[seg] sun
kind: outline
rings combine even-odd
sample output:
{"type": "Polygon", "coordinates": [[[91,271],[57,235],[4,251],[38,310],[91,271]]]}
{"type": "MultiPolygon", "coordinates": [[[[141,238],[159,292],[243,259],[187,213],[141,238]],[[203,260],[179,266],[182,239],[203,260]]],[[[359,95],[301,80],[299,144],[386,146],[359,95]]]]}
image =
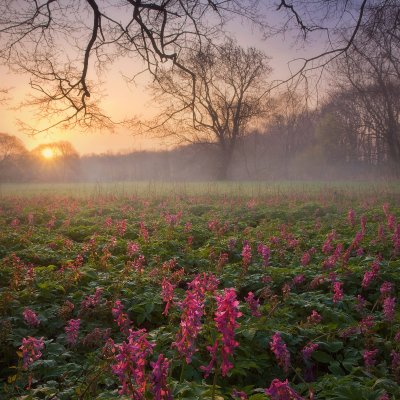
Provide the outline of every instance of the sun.
{"type": "Polygon", "coordinates": [[[50,159],[54,158],[55,154],[53,150],[52,149],[47,147],[48,148],[43,149],[41,153],[44,158],[46,159],[50,159]]]}

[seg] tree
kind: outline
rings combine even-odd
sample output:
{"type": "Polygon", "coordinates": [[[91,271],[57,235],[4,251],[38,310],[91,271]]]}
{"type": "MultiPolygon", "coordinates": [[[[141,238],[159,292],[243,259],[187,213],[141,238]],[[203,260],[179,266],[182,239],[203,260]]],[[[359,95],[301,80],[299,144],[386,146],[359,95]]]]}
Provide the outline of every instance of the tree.
{"type": "Polygon", "coordinates": [[[20,169],[19,166],[22,159],[27,156],[27,151],[21,140],[14,136],[4,133],[0,133],[0,182],[4,181],[8,177],[13,173],[15,169],[20,169]]]}
{"type": "Polygon", "coordinates": [[[336,91],[342,100],[347,97],[347,111],[340,107],[342,117],[348,115],[348,110],[352,109],[349,123],[357,117],[359,121],[357,129],[359,142],[362,146],[363,152],[362,156],[370,160],[372,164],[382,165],[386,162],[395,173],[400,174],[400,33],[400,5],[393,5],[392,9],[381,10],[380,13],[371,15],[370,23],[362,29],[363,35],[355,40],[351,49],[345,58],[336,63],[336,67],[334,71],[336,78],[336,91]],[[387,25],[382,27],[382,20],[386,21],[387,25]]]}
{"type": "MultiPolygon", "coordinates": [[[[156,76],[161,65],[169,64],[180,68],[193,78],[192,71],[182,62],[187,50],[208,40],[218,41],[220,31],[227,20],[234,17],[247,19],[262,28],[266,36],[295,28],[305,40],[316,38],[324,42],[315,56],[299,60],[288,80],[302,79],[317,68],[321,68],[340,55],[345,55],[360,32],[360,28],[372,20],[366,13],[380,15],[382,10],[391,9],[396,5],[396,0],[298,0],[290,3],[286,0],[274,1],[240,0],[128,0],[117,2],[102,0],[8,0],[0,3],[0,60],[15,71],[30,74],[34,97],[25,103],[38,108],[39,118],[49,118],[49,124],[44,130],[59,126],[69,127],[77,125],[81,128],[102,127],[112,128],[114,122],[99,106],[101,74],[116,60],[122,58],[134,58],[144,61],[147,69],[156,76]],[[269,23],[272,19],[278,23],[269,23]]],[[[376,23],[385,26],[386,16],[376,19],[376,23]]],[[[33,128],[25,127],[33,133],[38,132],[33,128]]]]}
{"type": "Polygon", "coordinates": [[[160,114],[149,130],[161,129],[163,136],[170,135],[177,137],[181,140],[196,143],[217,145],[218,151],[218,166],[217,179],[227,179],[228,170],[237,142],[248,132],[248,127],[258,119],[265,117],[269,109],[270,103],[265,95],[267,85],[266,79],[271,71],[265,54],[253,48],[244,49],[239,47],[233,40],[229,40],[219,48],[211,45],[200,49],[194,48],[184,61],[185,65],[194,73],[195,81],[193,87],[191,76],[180,69],[167,70],[159,74],[156,82],[153,86],[156,98],[163,106],[160,114]]]}

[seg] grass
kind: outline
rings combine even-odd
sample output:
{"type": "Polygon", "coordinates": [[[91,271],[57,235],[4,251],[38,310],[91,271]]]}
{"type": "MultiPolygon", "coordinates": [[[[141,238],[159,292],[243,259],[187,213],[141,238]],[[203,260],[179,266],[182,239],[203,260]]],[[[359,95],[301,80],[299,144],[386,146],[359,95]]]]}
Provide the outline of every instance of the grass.
{"type": "Polygon", "coordinates": [[[243,198],[284,197],[295,195],[299,196],[306,195],[312,198],[329,198],[333,200],[344,197],[361,198],[368,196],[375,196],[388,198],[394,200],[400,198],[400,182],[317,182],[286,181],[256,182],[247,181],[239,182],[182,182],[140,181],[134,182],[88,183],[39,183],[17,184],[0,184],[0,197],[13,197],[57,195],[71,197],[82,197],[113,196],[117,197],[134,196],[145,197],[182,196],[231,196],[243,198]]]}

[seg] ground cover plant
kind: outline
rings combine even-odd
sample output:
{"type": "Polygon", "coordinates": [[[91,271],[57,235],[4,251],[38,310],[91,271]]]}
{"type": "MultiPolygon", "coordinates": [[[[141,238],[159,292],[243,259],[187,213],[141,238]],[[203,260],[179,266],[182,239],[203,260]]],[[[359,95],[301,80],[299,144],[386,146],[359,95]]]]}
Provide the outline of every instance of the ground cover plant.
{"type": "Polygon", "coordinates": [[[217,190],[198,192],[166,190],[156,194],[126,191],[117,194],[110,190],[95,190],[77,194],[72,191],[41,194],[34,191],[30,193],[3,192],[0,205],[0,398],[11,399],[280,399],[400,399],[400,319],[397,295],[400,284],[400,214],[398,190],[382,188],[375,190],[323,186],[309,190],[238,191],[227,194],[217,190]]]}

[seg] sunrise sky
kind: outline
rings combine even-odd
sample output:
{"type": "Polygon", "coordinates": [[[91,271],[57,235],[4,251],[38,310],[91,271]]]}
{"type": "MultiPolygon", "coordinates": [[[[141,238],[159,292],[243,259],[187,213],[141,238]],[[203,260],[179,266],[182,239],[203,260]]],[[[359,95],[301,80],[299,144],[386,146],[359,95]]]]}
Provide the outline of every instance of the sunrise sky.
{"type": "MultiPolygon", "coordinates": [[[[26,75],[15,75],[3,68],[0,71],[2,83],[6,82],[5,86],[12,89],[9,94],[11,100],[5,104],[0,104],[0,131],[17,136],[21,139],[29,150],[41,144],[62,140],[70,141],[80,154],[115,152],[126,152],[134,150],[165,149],[171,147],[174,143],[167,143],[159,139],[139,136],[132,132],[125,129],[120,129],[113,133],[107,132],[96,132],[64,131],[57,128],[49,133],[39,134],[33,137],[18,131],[17,119],[37,123],[32,110],[22,109],[18,106],[26,95],[30,93],[29,82],[30,77],[26,75]]],[[[142,69],[139,61],[135,64],[124,62],[120,62],[111,66],[107,75],[101,78],[105,81],[104,90],[106,96],[102,102],[103,108],[116,120],[120,120],[134,116],[143,118],[150,117],[156,108],[147,89],[149,76],[143,75],[137,79],[136,84],[128,86],[120,74],[129,75],[142,69]]],[[[287,63],[294,58],[317,51],[311,47],[307,47],[307,51],[303,48],[294,46],[291,40],[286,40],[282,37],[276,37],[271,40],[263,41],[259,33],[253,31],[248,27],[241,26],[236,23],[235,28],[231,27],[231,34],[236,37],[239,43],[244,46],[254,46],[259,48],[272,58],[270,64],[273,68],[272,79],[283,79],[289,76],[290,72],[287,63]]]]}

